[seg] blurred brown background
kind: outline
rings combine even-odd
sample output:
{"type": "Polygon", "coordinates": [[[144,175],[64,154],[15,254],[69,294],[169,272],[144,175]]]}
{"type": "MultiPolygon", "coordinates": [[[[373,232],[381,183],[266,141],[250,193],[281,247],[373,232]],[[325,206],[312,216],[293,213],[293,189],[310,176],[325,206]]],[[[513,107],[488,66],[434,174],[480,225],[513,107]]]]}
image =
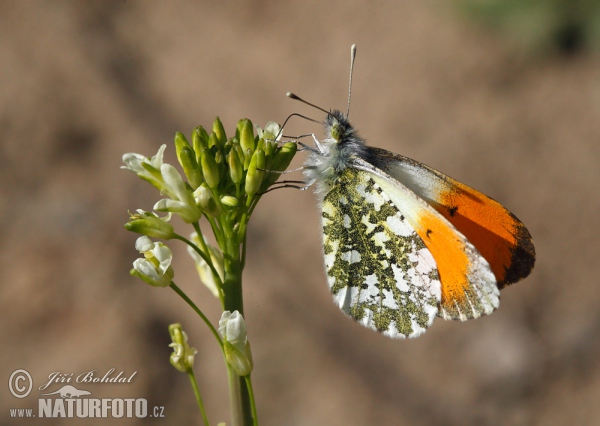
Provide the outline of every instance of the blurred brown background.
{"type": "MultiPolygon", "coordinates": [[[[2,242],[0,300],[0,424],[201,424],[187,378],[170,367],[167,325],[180,320],[198,351],[196,372],[211,422],[229,421],[225,373],[221,356],[208,331],[170,289],[155,289],[129,276],[136,236],[122,229],[129,209],[150,209],[160,194],[120,166],[125,151],[154,155],[161,143],[169,143],[165,160],[176,163],[172,141],[176,130],[189,135],[196,125],[209,126],[218,114],[230,133],[244,116],[261,125],[297,111],[320,119],[320,114],[283,96],[289,89],[326,108],[345,108],[350,44],[358,44],[351,117],[367,142],[417,159],[483,191],[505,204],[529,227],[539,256],[531,277],[504,291],[501,308],[492,316],[465,323],[437,321],[422,338],[395,342],[354,324],[331,303],[322,265],[319,217],[313,194],[291,190],[276,191],[263,198],[250,224],[248,265],[245,274],[245,307],[255,364],[253,376],[261,425],[592,425],[600,416],[600,305],[598,246],[600,131],[600,61],[581,33],[527,44],[522,33],[490,27],[473,20],[452,2],[303,2],[254,1],[245,3],[130,1],[0,1],[0,205],[2,242]],[[165,419],[97,419],[17,420],[9,418],[9,408],[37,408],[38,388],[52,372],[77,373],[96,369],[100,375],[111,369],[137,374],[131,385],[78,385],[98,398],[135,397],[165,407],[165,419]],[[15,399],[8,392],[7,379],[19,367],[31,372],[35,387],[29,398],[15,399]]],[[[183,246],[172,242],[176,280],[216,323],[220,315],[217,302],[201,284],[183,246]]],[[[288,134],[322,131],[311,123],[292,119],[288,134]]],[[[175,219],[180,232],[190,232],[175,219]]]]}

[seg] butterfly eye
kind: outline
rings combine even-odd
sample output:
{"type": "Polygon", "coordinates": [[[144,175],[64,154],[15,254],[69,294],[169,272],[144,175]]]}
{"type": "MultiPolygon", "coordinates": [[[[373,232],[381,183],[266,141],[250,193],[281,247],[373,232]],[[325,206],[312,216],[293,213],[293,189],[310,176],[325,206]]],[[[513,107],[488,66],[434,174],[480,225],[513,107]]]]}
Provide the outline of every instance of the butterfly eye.
{"type": "Polygon", "coordinates": [[[336,121],[331,127],[331,137],[338,142],[339,142],[341,135],[340,127],[339,122],[336,121]]]}

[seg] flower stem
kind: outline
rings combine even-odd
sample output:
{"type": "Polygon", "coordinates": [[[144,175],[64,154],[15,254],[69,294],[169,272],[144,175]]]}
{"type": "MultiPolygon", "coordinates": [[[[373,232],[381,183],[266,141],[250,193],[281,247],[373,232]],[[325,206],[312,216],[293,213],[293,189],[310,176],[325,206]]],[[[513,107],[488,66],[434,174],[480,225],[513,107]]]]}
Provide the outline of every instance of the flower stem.
{"type": "Polygon", "coordinates": [[[208,327],[217,340],[223,350],[223,343],[221,338],[219,334],[210,321],[188,296],[172,281],[170,287],[198,314],[202,319],[208,327]]]}
{"type": "Polygon", "coordinates": [[[248,376],[244,376],[244,377],[248,391],[250,402],[252,413],[253,420],[253,424],[254,426],[258,426],[258,422],[256,406],[254,396],[252,384],[250,375],[246,375],[248,376]]]}
{"type": "Polygon", "coordinates": [[[188,372],[188,375],[190,379],[196,399],[202,416],[203,420],[205,426],[209,426],[209,423],[205,410],[197,384],[193,370],[190,369],[188,372]]]}
{"type": "Polygon", "coordinates": [[[240,377],[234,372],[232,368],[228,364],[227,372],[228,370],[229,392],[230,403],[231,421],[233,426],[245,426],[244,417],[243,407],[242,396],[240,385],[240,377]]]}

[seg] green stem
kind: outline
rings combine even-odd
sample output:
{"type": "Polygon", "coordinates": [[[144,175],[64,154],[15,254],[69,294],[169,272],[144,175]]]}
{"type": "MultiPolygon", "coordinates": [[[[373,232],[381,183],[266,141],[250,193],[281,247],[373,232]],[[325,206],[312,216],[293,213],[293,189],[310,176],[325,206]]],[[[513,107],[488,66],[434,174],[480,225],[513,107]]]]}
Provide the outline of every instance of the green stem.
{"type": "Polygon", "coordinates": [[[253,425],[256,426],[258,425],[258,422],[256,406],[255,402],[253,389],[250,374],[249,374],[245,376],[244,377],[248,391],[250,402],[252,413],[253,421],[253,425]]]}
{"type": "Polygon", "coordinates": [[[196,399],[202,416],[203,420],[205,426],[209,426],[209,422],[206,413],[202,400],[198,386],[192,369],[188,370],[188,375],[190,379],[196,399]]]}
{"type": "MultiPolygon", "coordinates": [[[[221,247],[224,257],[224,265],[225,277],[223,285],[224,305],[224,310],[232,312],[237,311],[243,315],[242,272],[242,268],[239,259],[240,254],[239,243],[233,237],[233,232],[227,232],[229,237],[226,245],[221,247]]],[[[230,400],[232,422],[234,426],[250,426],[252,423],[252,412],[248,389],[245,381],[233,371],[231,367],[227,365],[228,369],[230,400]]]]}
{"type": "Polygon", "coordinates": [[[170,285],[171,288],[199,315],[208,327],[217,340],[223,350],[223,344],[222,340],[217,331],[209,320],[191,299],[172,281],[170,285]]]}
{"type": "Polygon", "coordinates": [[[227,367],[229,386],[230,407],[231,413],[231,421],[233,426],[238,426],[247,425],[244,421],[244,414],[242,397],[240,377],[235,373],[231,367],[227,363],[227,367]]]}

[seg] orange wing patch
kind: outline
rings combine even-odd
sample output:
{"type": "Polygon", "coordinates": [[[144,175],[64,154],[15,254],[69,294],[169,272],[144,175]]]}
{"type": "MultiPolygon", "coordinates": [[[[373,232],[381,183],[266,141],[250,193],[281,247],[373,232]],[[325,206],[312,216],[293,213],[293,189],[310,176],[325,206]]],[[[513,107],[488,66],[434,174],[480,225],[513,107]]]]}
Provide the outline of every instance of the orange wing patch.
{"type": "Polygon", "coordinates": [[[406,157],[378,148],[369,147],[367,150],[369,161],[405,185],[439,212],[471,242],[488,262],[496,278],[499,289],[529,276],[535,262],[535,249],[529,232],[519,219],[493,199],[426,165],[406,157]]]}
{"type": "Polygon", "coordinates": [[[484,278],[474,271],[478,269],[474,263],[478,262],[476,251],[467,246],[457,235],[456,230],[432,212],[426,210],[420,212],[418,225],[415,230],[432,254],[436,262],[441,284],[441,300],[440,305],[445,317],[464,320],[478,317],[483,314],[489,314],[498,306],[491,302],[487,303],[482,298],[488,296],[477,291],[473,285],[479,285],[484,278]]]}
{"type": "Polygon", "coordinates": [[[499,306],[499,293],[494,275],[490,269],[489,264],[468,240],[435,209],[397,180],[379,171],[371,176],[406,218],[408,222],[423,241],[435,260],[441,285],[441,298],[439,315],[447,319],[457,319],[464,320],[490,313],[499,306]]]}
{"type": "Polygon", "coordinates": [[[447,176],[447,181],[451,184],[448,189],[440,192],[435,208],[464,235],[479,251],[488,262],[497,280],[500,289],[507,285],[514,283],[528,276],[534,266],[535,258],[535,251],[530,234],[521,221],[496,201],[477,191],[447,176]]]}

